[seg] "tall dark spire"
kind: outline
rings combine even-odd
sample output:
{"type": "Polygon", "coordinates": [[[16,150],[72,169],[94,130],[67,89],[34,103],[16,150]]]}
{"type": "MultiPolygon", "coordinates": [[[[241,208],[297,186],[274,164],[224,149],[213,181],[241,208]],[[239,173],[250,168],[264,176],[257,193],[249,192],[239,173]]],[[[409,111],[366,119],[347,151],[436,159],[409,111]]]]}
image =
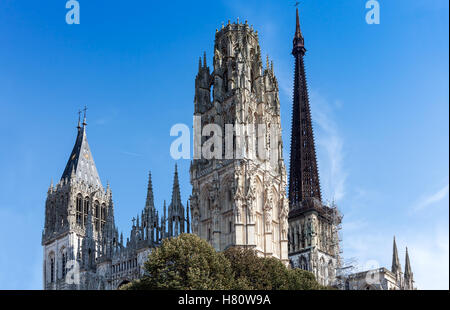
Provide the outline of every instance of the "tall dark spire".
{"type": "Polygon", "coordinates": [[[396,274],[399,272],[401,272],[401,267],[398,254],[395,237],[394,235],[393,246],[393,252],[392,267],[391,269],[392,273],[396,274]]]}
{"type": "Polygon", "coordinates": [[[311,198],[315,198],[321,201],[321,195],[315,148],[307,84],[303,57],[306,51],[304,44],[304,40],[300,28],[298,10],[297,8],[296,25],[296,29],[293,41],[293,48],[292,53],[295,59],[295,69],[293,99],[290,163],[289,184],[289,194],[290,210],[294,209],[300,206],[303,201],[311,198]]]}

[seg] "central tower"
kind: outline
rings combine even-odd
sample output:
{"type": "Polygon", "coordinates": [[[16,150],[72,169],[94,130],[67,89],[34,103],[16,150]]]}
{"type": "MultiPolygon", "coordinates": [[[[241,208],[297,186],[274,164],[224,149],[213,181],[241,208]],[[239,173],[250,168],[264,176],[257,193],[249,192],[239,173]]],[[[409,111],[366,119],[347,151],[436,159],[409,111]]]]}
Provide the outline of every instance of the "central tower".
{"type": "Polygon", "coordinates": [[[230,246],[238,246],[254,248],[260,256],[276,257],[287,263],[288,201],[286,195],[286,171],[283,159],[280,118],[280,106],[277,80],[268,58],[263,69],[257,31],[246,23],[227,23],[227,25],[216,31],[212,73],[207,65],[206,54],[199,62],[199,71],[195,80],[194,117],[194,132],[199,126],[202,133],[201,141],[203,146],[208,143],[209,125],[214,124],[221,129],[220,139],[225,147],[218,149],[214,145],[215,157],[208,159],[202,156],[192,160],[190,172],[193,189],[191,197],[192,232],[209,241],[219,252],[230,246]]]}

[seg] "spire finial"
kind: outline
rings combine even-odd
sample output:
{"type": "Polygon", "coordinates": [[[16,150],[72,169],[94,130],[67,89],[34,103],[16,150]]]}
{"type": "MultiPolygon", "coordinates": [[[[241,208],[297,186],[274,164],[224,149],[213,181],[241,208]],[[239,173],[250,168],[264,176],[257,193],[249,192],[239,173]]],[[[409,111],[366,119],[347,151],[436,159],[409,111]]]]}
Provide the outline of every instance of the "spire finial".
{"type": "Polygon", "coordinates": [[[207,68],[206,67],[207,65],[206,56],[206,51],[204,51],[203,58],[203,67],[207,68]]]}
{"type": "Polygon", "coordinates": [[[80,129],[81,128],[80,123],[81,115],[82,111],[80,109],[78,112],[78,123],[77,128],[80,129]]]}
{"type": "Polygon", "coordinates": [[[87,107],[85,106],[83,110],[84,112],[83,123],[83,127],[87,125],[86,120],[86,115],[87,107]]]}
{"type": "MultiPolygon", "coordinates": [[[[303,50],[303,54],[305,52],[304,47],[304,39],[302,35],[300,27],[299,14],[298,7],[297,7],[296,8],[296,28],[293,43],[294,50],[296,50],[296,48],[300,50],[303,50]]],[[[298,6],[299,3],[297,1],[296,6],[297,6],[298,6]]]]}

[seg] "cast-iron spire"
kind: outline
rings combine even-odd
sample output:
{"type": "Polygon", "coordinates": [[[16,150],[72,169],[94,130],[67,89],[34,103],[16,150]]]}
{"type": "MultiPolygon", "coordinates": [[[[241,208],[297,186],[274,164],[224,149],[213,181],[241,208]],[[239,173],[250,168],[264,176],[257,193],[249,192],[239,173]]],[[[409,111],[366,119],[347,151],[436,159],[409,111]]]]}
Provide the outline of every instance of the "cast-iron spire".
{"type": "Polygon", "coordinates": [[[300,28],[298,10],[297,8],[296,25],[296,29],[293,41],[293,48],[292,53],[295,59],[295,69],[293,99],[290,163],[289,184],[289,201],[291,210],[300,207],[302,202],[306,199],[315,198],[321,201],[321,195],[314,140],[309,100],[305,70],[303,57],[306,51],[304,44],[304,40],[300,28]]]}

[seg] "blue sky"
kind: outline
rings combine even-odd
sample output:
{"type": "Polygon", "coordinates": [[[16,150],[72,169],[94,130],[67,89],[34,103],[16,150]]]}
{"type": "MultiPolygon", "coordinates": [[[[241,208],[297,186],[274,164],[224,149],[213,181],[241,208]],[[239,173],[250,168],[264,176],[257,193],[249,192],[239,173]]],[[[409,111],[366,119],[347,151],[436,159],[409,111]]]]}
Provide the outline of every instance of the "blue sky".
{"type": "MultiPolygon", "coordinates": [[[[223,22],[247,19],[258,30],[262,52],[274,61],[274,69],[279,82],[285,159],[288,166],[293,68],[293,58],[290,54],[295,23],[294,1],[101,1],[80,0],[80,25],[66,25],[65,20],[65,0],[31,1],[1,0],[0,5],[0,141],[0,289],[40,289],[42,285],[42,252],[41,241],[46,193],[51,180],[59,180],[75,140],[78,109],[88,105],[88,138],[102,182],[111,182],[117,226],[128,236],[132,218],[144,207],[148,170],[152,171],[156,205],[161,209],[164,198],[170,201],[175,161],[170,156],[170,127],[177,123],[192,124],[194,83],[199,58],[205,50],[211,65],[215,31],[223,22]]],[[[365,0],[329,1],[304,0],[301,5],[301,26],[308,52],[305,58],[311,101],[323,197],[336,200],[343,214],[342,244],[344,259],[356,258],[359,268],[376,264],[390,268],[392,252],[392,236],[396,235],[402,266],[406,245],[409,250],[412,267],[418,287],[425,289],[448,289],[449,277],[449,125],[448,0],[380,1],[381,21],[379,25],[365,24],[365,0]]],[[[188,160],[178,160],[183,201],[188,199],[190,192],[188,160]]]]}

